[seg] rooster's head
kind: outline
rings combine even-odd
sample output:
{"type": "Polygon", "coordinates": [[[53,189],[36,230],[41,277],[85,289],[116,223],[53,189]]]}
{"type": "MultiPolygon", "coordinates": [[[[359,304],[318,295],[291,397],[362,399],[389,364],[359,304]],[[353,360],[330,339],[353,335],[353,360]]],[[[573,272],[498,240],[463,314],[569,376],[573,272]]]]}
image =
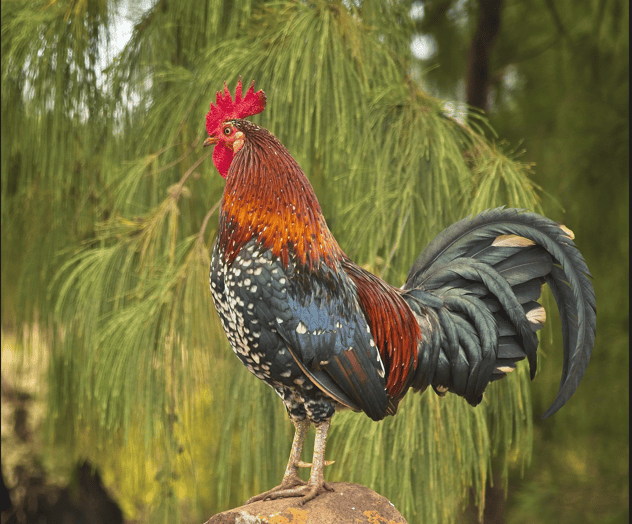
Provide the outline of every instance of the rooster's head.
{"type": "Polygon", "coordinates": [[[204,147],[214,145],[213,160],[214,164],[222,176],[226,178],[234,156],[243,146],[245,138],[244,133],[236,128],[231,121],[260,113],[264,110],[266,102],[266,94],[261,90],[254,92],[254,80],[243,98],[241,77],[237,83],[234,102],[228,88],[224,82],[224,91],[217,92],[215,105],[211,102],[210,109],[206,116],[206,127],[209,137],[204,142],[204,147]]]}

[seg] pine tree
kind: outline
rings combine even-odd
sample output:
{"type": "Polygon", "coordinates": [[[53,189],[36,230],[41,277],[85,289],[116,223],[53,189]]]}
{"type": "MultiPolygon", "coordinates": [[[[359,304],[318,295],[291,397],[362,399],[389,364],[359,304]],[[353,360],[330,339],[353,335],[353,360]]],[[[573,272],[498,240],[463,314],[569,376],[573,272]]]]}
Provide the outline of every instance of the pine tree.
{"type": "MultiPolygon", "coordinates": [[[[275,392],[246,373],[233,356],[214,311],[208,286],[209,251],[214,240],[223,185],[202,145],[205,112],[225,80],[232,89],[239,77],[267,91],[268,107],[253,119],[275,133],[299,162],[315,187],[331,229],[345,251],[356,261],[399,286],[418,252],[445,226],[472,213],[501,205],[541,211],[530,165],[518,161],[515,152],[485,137],[494,135],[478,112],[468,114],[467,122],[452,113],[444,101],[429,95],[434,72],[422,69],[409,44],[418,28],[409,14],[413,2],[281,1],[157,2],[139,17],[130,42],[103,72],[115,16],[121,1],[4,2],[2,8],[2,310],[15,313],[18,325],[37,323],[50,335],[49,403],[51,440],[110,469],[112,480],[134,500],[148,504],[155,519],[170,521],[182,511],[208,513],[236,505],[279,482],[293,433],[275,392]]],[[[492,457],[506,479],[508,468],[529,462],[533,430],[528,372],[521,365],[516,373],[490,387],[481,406],[474,409],[455,396],[407,395],[397,416],[377,424],[358,414],[346,413],[336,416],[327,453],[337,462],[327,473],[328,480],[364,483],[390,499],[413,522],[452,522],[473,489],[479,507],[484,498],[492,457]]]]}

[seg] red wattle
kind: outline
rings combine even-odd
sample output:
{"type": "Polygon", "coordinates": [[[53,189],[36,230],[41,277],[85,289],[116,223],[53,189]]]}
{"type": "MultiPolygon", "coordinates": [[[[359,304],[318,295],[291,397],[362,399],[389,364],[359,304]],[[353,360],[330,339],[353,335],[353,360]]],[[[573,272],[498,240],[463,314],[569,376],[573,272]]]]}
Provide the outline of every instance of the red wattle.
{"type": "Polygon", "coordinates": [[[234,156],[234,152],[220,143],[215,146],[213,154],[213,160],[214,164],[218,170],[222,177],[226,179],[230,166],[234,156]]]}

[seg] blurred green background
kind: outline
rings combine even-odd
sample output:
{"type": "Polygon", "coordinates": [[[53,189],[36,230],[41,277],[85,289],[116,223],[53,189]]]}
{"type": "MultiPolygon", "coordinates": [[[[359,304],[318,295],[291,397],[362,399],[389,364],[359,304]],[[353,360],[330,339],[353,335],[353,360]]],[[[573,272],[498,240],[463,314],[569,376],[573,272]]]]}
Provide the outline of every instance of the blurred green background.
{"type": "Polygon", "coordinates": [[[207,107],[226,79],[232,91],[239,75],[268,93],[267,110],[253,118],[279,136],[312,180],[331,229],[352,259],[399,286],[418,253],[443,227],[473,212],[500,205],[530,208],[570,227],[593,275],[597,299],[597,337],[591,362],[576,394],[554,418],[539,418],[556,394],[561,368],[561,335],[553,300],[545,296],[549,321],[542,333],[538,375],[531,384],[524,368],[489,388],[481,405],[474,409],[458,398],[439,399],[431,392],[406,397],[397,417],[375,424],[365,416],[346,413],[335,416],[327,455],[337,463],[326,471],[327,480],[360,482],[389,497],[411,523],[457,522],[524,523],[629,522],[628,374],[629,3],[622,0],[573,0],[285,1],[240,0],[127,2],[122,0],[2,1],[1,203],[2,207],[2,468],[18,522],[46,509],[37,494],[49,493],[49,507],[79,508],[89,485],[108,492],[129,522],[200,522],[280,482],[293,433],[280,401],[270,389],[250,376],[234,358],[215,315],[208,290],[209,251],[214,238],[223,183],[202,145],[207,107]]]}

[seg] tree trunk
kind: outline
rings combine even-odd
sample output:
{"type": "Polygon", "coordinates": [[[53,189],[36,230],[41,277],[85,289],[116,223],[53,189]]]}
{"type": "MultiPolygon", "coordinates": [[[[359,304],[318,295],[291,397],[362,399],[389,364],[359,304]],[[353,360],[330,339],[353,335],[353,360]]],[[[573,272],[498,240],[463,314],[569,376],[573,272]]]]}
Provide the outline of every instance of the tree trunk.
{"type": "Polygon", "coordinates": [[[466,99],[469,105],[487,111],[487,98],[489,87],[489,57],[494,40],[499,31],[500,23],[501,0],[478,0],[480,13],[476,32],[468,53],[466,99]]]}

